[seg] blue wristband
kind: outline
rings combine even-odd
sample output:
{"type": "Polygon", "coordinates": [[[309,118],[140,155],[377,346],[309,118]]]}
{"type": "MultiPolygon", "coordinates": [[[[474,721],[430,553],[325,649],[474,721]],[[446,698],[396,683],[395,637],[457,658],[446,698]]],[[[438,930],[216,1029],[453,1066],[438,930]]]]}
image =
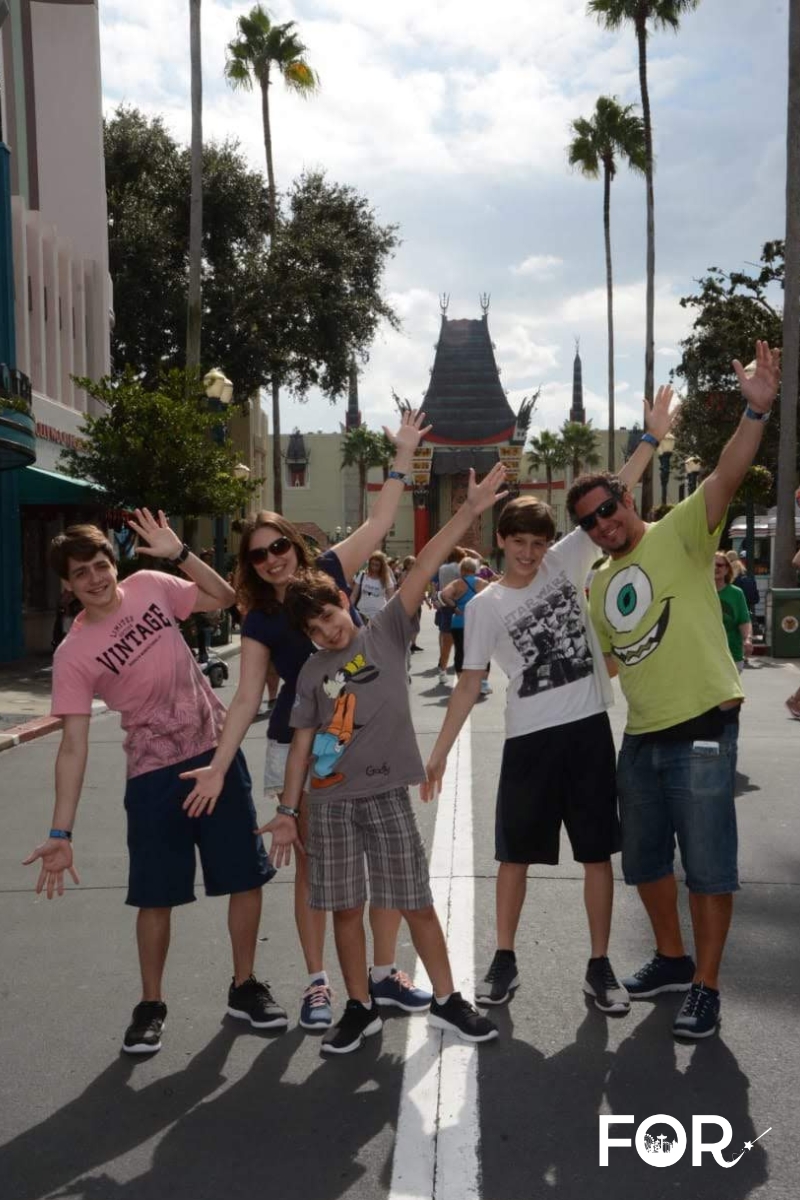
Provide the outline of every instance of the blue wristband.
{"type": "Polygon", "coordinates": [[[751,420],[762,422],[766,422],[769,418],[771,412],[760,412],[752,408],[748,405],[745,409],[744,416],[751,420]]]}
{"type": "Polygon", "coordinates": [[[66,840],[71,842],[72,838],[72,833],[71,831],[54,828],[49,831],[49,838],[66,840]]]}
{"type": "Polygon", "coordinates": [[[396,470],[390,470],[387,475],[387,479],[392,479],[401,481],[404,485],[410,483],[409,477],[403,473],[396,470]]]}
{"type": "Polygon", "coordinates": [[[658,439],[653,435],[648,432],[642,434],[640,441],[650,445],[657,449],[660,443],[658,439]]]}

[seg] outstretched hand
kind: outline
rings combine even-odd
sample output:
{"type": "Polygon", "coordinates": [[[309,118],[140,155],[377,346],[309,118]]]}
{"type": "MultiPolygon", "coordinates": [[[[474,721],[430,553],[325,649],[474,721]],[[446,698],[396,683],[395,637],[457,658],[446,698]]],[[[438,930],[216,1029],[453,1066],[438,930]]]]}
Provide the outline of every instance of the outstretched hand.
{"type": "Polygon", "coordinates": [[[147,544],[137,546],[137,552],[150,557],[168,559],[175,558],[181,552],[182,541],[170,527],[165,513],[159,509],[156,519],[147,508],[136,508],[134,512],[134,518],[129,518],[127,524],[140,538],[145,540],[147,544]]]}
{"type": "Polygon", "coordinates": [[[767,342],[758,340],[756,344],[755,368],[750,374],[737,359],[732,364],[737,375],[743,397],[749,406],[759,412],[765,413],[771,411],[780,383],[780,348],[770,348],[767,342]]]}
{"type": "Polygon", "coordinates": [[[179,778],[184,780],[191,779],[195,781],[192,790],[183,802],[182,807],[189,817],[193,818],[212,813],[224,786],[225,776],[219,768],[210,765],[180,773],[179,778]]]}
{"type": "Polygon", "coordinates": [[[441,792],[447,761],[446,756],[440,757],[433,752],[426,765],[426,779],[420,786],[420,799],[426,803],[435,801],[441,792]]]}
{"type": "Polygon", "coordinates": [[[424,437],[432,429],[432,425],[422,426],[426,416],[422,410],[404,410],[399,429],[394,434],[387,426],[383,426],[383,431],[386,436],[394,445],[398,451],[402,450],[413,454],[424,437]]]}
{"type": "Polygon", "coordinates": [[[465,503],[476,516],[488,509],[497,501],[504,498],[508,495],[508,489],[497,491],[506,481],[506,468],[502,462],[497,462],[491,469],[480,483],[476,483],[475,470],[470,467],[467,497],[465,503]]]}
{"type": "Polygon", "coordinates": [[[297,855],[305,855],[305,849],[301,840],[297,819],[278,813],[271,821],[255,830],[256,834],[271,834],[271,844],[269,852],[269,857],[274,867],[290,866],[291,861],[291,851],[293,845],[297,855]]]}
{"type": "Polygon", "coordinates": [[[52,899],[54,894],[63,895],[65,888],[63,872],[67,871],[75,884],[80,884],[79,876],[74,867],[72,846],[67,839],[49,839],[40,845],[23,861],[23,865],[30,865],[41,859],[41,868],[35,890],[38,895],[45,891],[47,899],[52,899]]]}
{"type": "Polygon", "coordinates": [[[673,404],[674,394],[673,388],[669,385],[663,385],[658,388],[655,399],[652,403],[645,401],[645,423],[646,431],[656,438],[659,442],[669,433],[680,408],[680,401],[673,404]]]}

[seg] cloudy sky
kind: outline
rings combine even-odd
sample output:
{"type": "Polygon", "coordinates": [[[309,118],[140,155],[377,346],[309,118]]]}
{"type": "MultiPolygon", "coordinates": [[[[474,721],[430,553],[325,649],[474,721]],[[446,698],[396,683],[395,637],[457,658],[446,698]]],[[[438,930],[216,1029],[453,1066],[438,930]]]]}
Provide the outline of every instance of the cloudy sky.
{"type": "MultiPolygon", "coordinates": [[[[601,183],[588,181],[565,166],[570,121],[590,114],[600,93],[634,103],[639,97],[635,40],[631,31],[609,35],[585,15],[585,0],[322,0],[276,0],[267,7],[276,20],[295,20],[323,86],[317,97],[304,103],[277,85],[271,94],[276,171],[280,188],[306,168],[324,167],[332,180],[353,185],[369,197],[382,221],[399,223],[403,241],[386,277],[386,289],[403,323],[403,332],[379,335],[361,379],[361,409],[372,427],[392,419],[391,389],[419,400],[427,385],[439,323],[439,293],[450,294],[450,317],[479,317],[479,294],[491,293],[490,325],[502,378],[513,406],[541,384],[533,426],[556,429],[569,410],[575,337],[580,337],[588,415],[605,428],[606,319],[601,183]]],[[[687,314],[677,303],[710,264],[732,269],[757,260],[763,241],[784,235],[787,0],[702,0],[698,10],[684,19],[680,34],[661,33],[650,38],[650,84],[656,156],[656,374],[664,380],[678,359],[678,342],[687,330],[687,314]]],[[[189,137],[188,3],[178,0],[103,0],[100,6],[106,111],[124,101],[163,118],[178,138],[189,137]]],[[[612,192],[618,422],[629,426],[638,414],[643,381],[645,208],[644,182],[620,171],[612,192]]],[[[237,137],[253,166],[264,169],[258,96],[231,92],[222,76],[226,44],[235,34],[236,17],[251,7],[236,0],[203,0],[204,131],[207,138],[237,137]]],[[[345,409],[314,398],[301,407],[287,400],[283,428],[336,430],[345,409]]]]}

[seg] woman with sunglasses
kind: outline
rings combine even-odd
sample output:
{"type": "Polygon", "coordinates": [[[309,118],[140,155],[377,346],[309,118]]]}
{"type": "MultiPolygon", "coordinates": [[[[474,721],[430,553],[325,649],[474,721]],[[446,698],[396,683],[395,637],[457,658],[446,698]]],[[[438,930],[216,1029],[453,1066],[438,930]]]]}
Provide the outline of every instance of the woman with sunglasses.
{"type": "MultiPolygon", "coordinates": [[[[259,709],[271,664],[284,680],[268,724],[264,793],[276,795],[280,805],[286,761],[293,733],[289,725],[299,671],[314,649],[307,636],[291,628],[282,605],[288,583],[298,571],[311,566],[325,571],[347,592],[359,566],[373,554],[393,525],[415,449],[431,427],[423,427],[424,412],[407,411],[396,435],[384,430],[396,446],[395,462],[368,519],[341,543],[313,559],[302,536],[293,524],[276,513],[262,512],[245,525],[239,549],[238,588],[247,615],[242,626],[240,678],[214,757],[206,769],[185,773],[196,782],[187,802],[191,816],[213,811],[227,770],[259,709]]],[[[332,1023],[331,993],[323,962],[325,912],[309,908],[306,859],[296,854],[294,907],[296,924],[309,975],[301,1006],[300,1025],[309,1029],[327,1029],[332,1023]]],[[[375,964],[370,973],[370,989],[374,1002],[409,1012],[426,1011],[431,995],[415,988],[407,976],[396,969],[394,959],[401,914],[393,910],[372,908],[370,912],[375,964]]],[[[298,819],[301,839],[306,841],[305,799],[299,810],[287,812],[298,819]]]]}

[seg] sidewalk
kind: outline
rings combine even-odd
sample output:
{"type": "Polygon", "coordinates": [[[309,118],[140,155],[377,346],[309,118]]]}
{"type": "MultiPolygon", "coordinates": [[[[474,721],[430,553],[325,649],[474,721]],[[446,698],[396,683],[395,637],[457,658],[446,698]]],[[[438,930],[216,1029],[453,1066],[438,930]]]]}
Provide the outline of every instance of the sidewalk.
{"type": "MultiPolygon", "coordinates": [[[[52,656],[48,653],[25,658],[12,663],[0,664],[0,751],[59,730],[62,725],[62,719],[50,716],[50,704],[52,665],[52,656]]],[[[217,657],[228,660],[240,653],[240,634],[233,634],[229,644],[212,648],[217,657]]],[[[106,712],[106,705],[96,700],[93,704],[93,713],[106,712]]]]}

